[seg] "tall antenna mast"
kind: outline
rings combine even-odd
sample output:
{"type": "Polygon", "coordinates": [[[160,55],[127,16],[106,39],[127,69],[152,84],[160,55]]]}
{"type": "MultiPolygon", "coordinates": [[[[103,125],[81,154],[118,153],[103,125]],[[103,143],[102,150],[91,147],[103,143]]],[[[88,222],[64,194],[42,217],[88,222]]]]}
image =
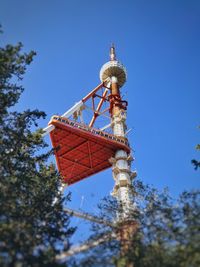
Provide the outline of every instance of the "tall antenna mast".
{"type": "MultiPolygon", "coordinates": [[[[109,78],[110,80],[110,104],[111,122],[113,134],[117,137],[125,138],[125,133],[127,128],[126,123],[126,109],[121,98],[120,88],[123,86],[126,81],[127,77],[127,73],[125,68],[116,58],[115,48],[113,44],[110,49],[110,61],[103,65],[100,72],[100,76],[101,82],[109,78]]],[[[136,174],[131,172],[131,157],[124,149],[120,149],[116,151],[115,156],[111,159],[112,163],[112,171],[115,184],[112,194],[120,203],[122,207],[122,211],[119,215],[119,219],[125,220],[130,214],[130,210],[132,207],[133,192],[132,179],[136,174]]]]}
{"type": "MultiPolygon", "coordinates": [[[[134,211],[133,196],[134,189],[133,191],[132,179],[136,176],[136,172],[131,172],[131,164],[132,158],[130,154],[123,149],[119,149],[115,152],[115,156],[111,159],[112,165],[112,172],[115,184],[113,190],[111,194],[116,198],[121,208],[118,214],[118,221],[121,225],[121,253],[126,254],[128,249],[130,238],[136,230],[137,224],[131,220],[131,216],[133,209],[134,211]]],[[[110,61],[103,65],[100,72],[100,77],[101,81],[108,79],[110,79],[110,103],[111,123],[114,136],[122,138],[125,138],[125,133],[127,128],[126,123],[126,108],[123,104],[121,97],[120,89],[126,81],[127,77],[127,73],[125,68],[116,58],[115,48],[113,44],[110,49],[110,61]]]]}

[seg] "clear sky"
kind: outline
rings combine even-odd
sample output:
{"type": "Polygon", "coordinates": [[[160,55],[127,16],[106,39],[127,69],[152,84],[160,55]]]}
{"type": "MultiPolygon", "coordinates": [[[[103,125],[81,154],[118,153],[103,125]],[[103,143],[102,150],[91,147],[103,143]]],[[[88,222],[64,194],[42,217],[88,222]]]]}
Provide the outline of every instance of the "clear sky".
{"type": "MultiPolygon", "coordinates": [[[[185,189],[197,188],[200,184],[200,172],[194,170],[190,159],[199,159],[200,153],[195,151],[195,146],[200,140],[200,131],[197,127],[200,123],[200,48],[200,0],[151,0],[127,0],[121,1],[115,0],[42,0],[15,0],[0,0],[0,22],[3,26],[4,34],[0,36],[1,45],[9,43],[14,44],[20,41],[24,44],[25,51],[33,50],[37,51],[37,57],[29,68],[23,83],[26,89],[17,108],[22,109],[36,107],[47,112],[47,119],[40,122],[40,127],[45,127],[52,114],[61,114],[84,96],[99,83],[99,71],[103,63],[108,62],[108,52],[110,44],[114,42],[116,46],[117,56],[126,67],[128,72],[128,80],[122,91],[127,93],[124,97],[129,100],[128,113],[128,126],[133,129],[129,136],[131,145],[135,151],[133,167],[138,173],[138,178],[159,188],[168,186],[172,194],[176,195],[185,189]]],[[[72,202],[72,207],[94,210],[96,202],[111,191],[114,184],[110,169],[69,187],[73,193],[72,202]]]]}

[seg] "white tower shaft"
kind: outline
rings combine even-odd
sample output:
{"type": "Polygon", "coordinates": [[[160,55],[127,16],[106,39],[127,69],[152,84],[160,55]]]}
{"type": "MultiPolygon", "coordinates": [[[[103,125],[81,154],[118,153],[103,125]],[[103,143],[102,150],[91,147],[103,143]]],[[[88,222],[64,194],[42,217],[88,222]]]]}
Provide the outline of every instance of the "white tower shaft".
{"type": "MultiPolygon", "coordinates": [[[[115,181],[115,185],[113,190],[112,195],[115,196],[120,203],[122,209],[118,215],[120,221],[121,220],[128,219],[131,209],[133,209],[133,200],[132,202],[133,194],[133,189],[131,179],[132,176],[129,156],[125,150],[119,150],[115,153],[115,157],[112,161],[112,167],[113,177],[115,181]]],[[[126,113],[119,105],[118,107],[117,100],[112,109],[112,117],[111,122],[113,130],[114,135],[126,138],[125,137],[126,125],[126,113]]],[[[114,96],[120,96],[119,92],[118,83],[117,77],[113,76],[111,79],[111,94],[114,96]]]]}

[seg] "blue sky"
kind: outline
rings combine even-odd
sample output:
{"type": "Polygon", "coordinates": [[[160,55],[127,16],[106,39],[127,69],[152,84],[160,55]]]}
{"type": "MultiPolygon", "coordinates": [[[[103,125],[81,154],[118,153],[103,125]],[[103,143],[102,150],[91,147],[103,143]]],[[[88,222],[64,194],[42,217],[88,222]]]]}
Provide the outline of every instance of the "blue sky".
{"type": "MultiPolygon", "coordinates": [[[[35,50],[37,54],[25,77],[23,83],[25,90],[17,109],[38,108],[47,112],[47,119],[40,122],[40,127],[45,127],[52,114],[61,114],[84,96],[99,83],[99,71],[101,67],[108,59],[108,52],[110,44],[115,42],[118,58],[126,66],[128,73],[128,79],[122,91],[129,102],[128,111],[128,126],[133,129],[129,135],[131,145],[135,151],[133,167],[138,173],[138,178],[159,188],[168,187],[174,196],[186,189],[199,188],[199,172],[194,170],[190,162],[194,158],[199,159],[200,152],[195,151],[195,146],[200,140],[200,129],[197,128],[200,123],[200,92],[199,88],[200,80],[200,1],[196,0],[141,1],[83,0],[46,0],[42,1],[8,0],[0,0],[0,19],[4,32],[0,40],[1,46],[9,43],[14,44],[20,41],[24,44],[24,51],[35,50]]],[[[111,191],[114,184],[110,169],[69,187],[73,194],[71,206],[81,208],[95,212],[95,206],[99,199],[111,191]]]]}

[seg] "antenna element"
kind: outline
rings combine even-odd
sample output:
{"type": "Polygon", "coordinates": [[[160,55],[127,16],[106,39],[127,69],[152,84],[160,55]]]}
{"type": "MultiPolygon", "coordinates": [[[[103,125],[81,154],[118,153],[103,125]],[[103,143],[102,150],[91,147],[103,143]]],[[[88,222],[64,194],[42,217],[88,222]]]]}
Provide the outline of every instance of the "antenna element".
{"type": "Polygon", "coordinates": [[[112,44],[110,50],[110,61],[115,61],[116,60],[116,56],[114,44],[112,44]]]}

